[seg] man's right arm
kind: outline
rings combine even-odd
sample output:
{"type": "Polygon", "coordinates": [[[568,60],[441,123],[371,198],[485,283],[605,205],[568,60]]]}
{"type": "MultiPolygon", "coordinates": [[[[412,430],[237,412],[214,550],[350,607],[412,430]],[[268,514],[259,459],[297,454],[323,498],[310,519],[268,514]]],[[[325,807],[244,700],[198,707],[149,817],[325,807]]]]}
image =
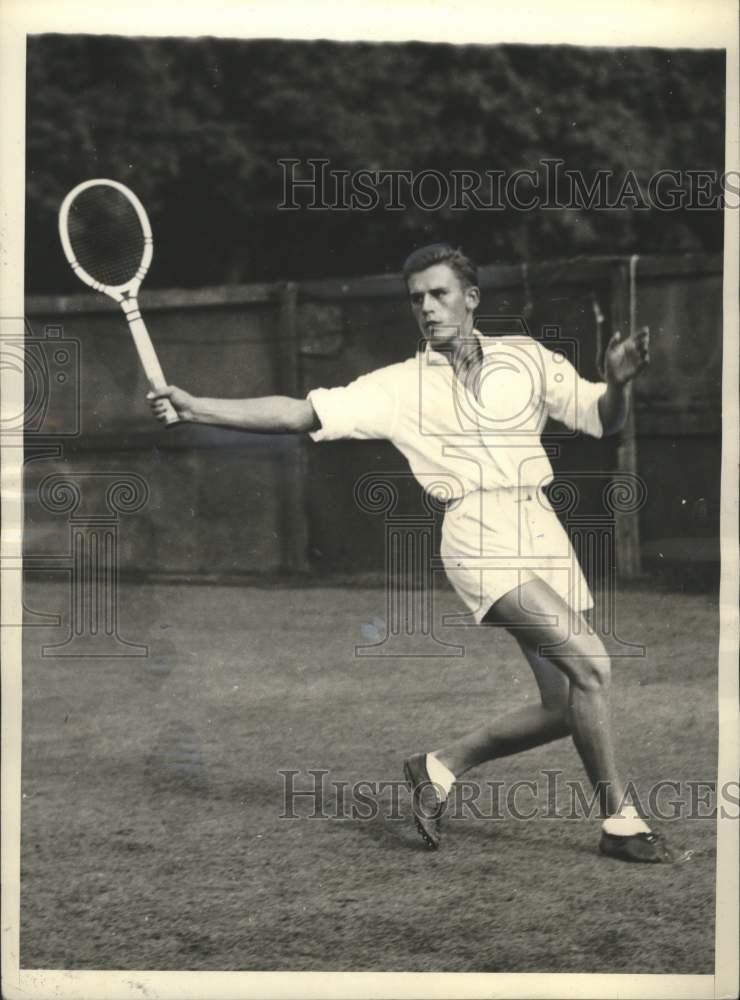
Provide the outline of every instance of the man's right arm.
{"type": "Polygon", "coordinates": [[[154,416],[164,424],[166,417],[165,400],[169,400],[182,422],[218,426],[254,433],[296,433],[316,431],[321,425],[310,401],[283,396],[272,396],[242,399],[225,399],[196,397],[174,386],[168,386],[162,390],[150,392],[148,397],[154,416]]]}

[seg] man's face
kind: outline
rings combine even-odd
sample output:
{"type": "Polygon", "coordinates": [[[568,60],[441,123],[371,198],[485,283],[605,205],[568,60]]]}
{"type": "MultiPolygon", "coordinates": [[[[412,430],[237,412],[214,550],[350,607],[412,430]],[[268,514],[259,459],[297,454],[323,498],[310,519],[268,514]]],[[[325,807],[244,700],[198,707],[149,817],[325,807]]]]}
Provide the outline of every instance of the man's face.
{"type": "Polygon", "coordinates": [[[479,302],[479,290],[472,286],[464,288],[454,271],[447,263],[440,263],[411,275],[408,280],[408,288],[412,311],[422,334],[432,347],[449,345],[471,334],[473,328],[474,312],[479,302]]]}

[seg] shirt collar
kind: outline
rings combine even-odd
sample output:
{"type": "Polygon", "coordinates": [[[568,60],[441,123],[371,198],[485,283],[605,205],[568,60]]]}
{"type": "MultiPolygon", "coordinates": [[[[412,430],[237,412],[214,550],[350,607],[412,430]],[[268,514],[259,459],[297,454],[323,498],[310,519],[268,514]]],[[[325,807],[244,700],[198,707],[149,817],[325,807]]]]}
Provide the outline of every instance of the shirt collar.
{"type": "MultiPolygon", "coordinates": [[[[432,358],[436,356],[441,360],[446,360],[445,354],[433,348],[427,340],[417,352],[417,355],[427,354],[432,358]]],[[[473,336],[478,340],[482,350],[484,350],[486,345],[489,341],[489,339],[483,335],[474,327],[472,331],[473,336]]]]}

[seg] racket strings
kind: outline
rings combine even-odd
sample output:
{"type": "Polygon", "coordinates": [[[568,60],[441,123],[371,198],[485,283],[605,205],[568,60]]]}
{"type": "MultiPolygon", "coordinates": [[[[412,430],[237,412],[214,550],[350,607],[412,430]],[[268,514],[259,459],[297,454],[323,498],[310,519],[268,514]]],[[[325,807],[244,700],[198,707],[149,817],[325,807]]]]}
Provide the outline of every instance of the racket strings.
{"type": "Polygon", "coordinates": [[[76,196],[70,206],[67,218],[67,227],[70,244],[77,262],[93,279],[101,284],[111,286],[125,285],[135,277],[142,263],[145,247],[145,233],[135,207],[124,193],[108,185],[100,184],[85,189],[76,196]]]}

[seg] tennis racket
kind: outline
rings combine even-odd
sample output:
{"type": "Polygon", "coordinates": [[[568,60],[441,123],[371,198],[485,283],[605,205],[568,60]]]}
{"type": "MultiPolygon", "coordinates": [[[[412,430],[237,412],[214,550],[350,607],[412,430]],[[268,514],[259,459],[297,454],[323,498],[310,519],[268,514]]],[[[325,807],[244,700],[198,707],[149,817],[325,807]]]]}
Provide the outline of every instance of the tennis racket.
{"type": "MultiPolygon", "coordinates": [[[[159,392],[167,384],[154,348],[138,306],[138,291],[151,263],[153,252],[152,230],[145,209],[134,193],[123,184],[109,179],[92,179],[79,184],[66,195],[59,212],[59,232],[65,256],[76,275],[88,286],[109,296],[120,305],[126,317],[142,365],[152,389],[159,392]]],[[[175,408],[168,402],[167,426],[179,422],[175,408]]]]}

